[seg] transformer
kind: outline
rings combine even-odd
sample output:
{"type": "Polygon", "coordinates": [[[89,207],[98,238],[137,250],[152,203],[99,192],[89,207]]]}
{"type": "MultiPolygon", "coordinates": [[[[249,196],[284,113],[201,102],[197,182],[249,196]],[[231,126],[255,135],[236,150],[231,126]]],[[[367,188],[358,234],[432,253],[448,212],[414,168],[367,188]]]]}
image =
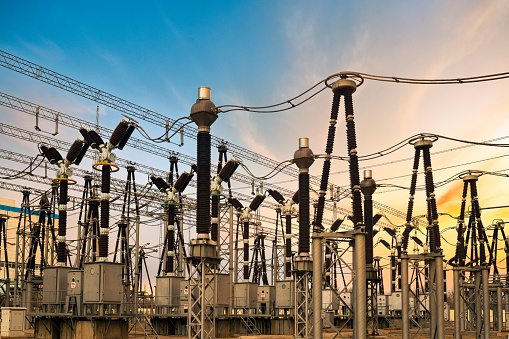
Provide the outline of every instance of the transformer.
{"type": "Polygon", "coordinates": [[[278,309],[293,309],[295,306],[295,281],[291,280],[284,280],[282,281],[277,281],[275,288],[276,293],[275,302],[275,307],[278,309]]]}
{"type": "Polygon", "coordinates": [[[181,305],[180,300],[181,299],[180,292],[181,283],[184,279],[183,277],[169,276],[156,276],[155,301],[156,307],[161,307],[170,308],[166,311],[175,311],[170,313],[176,312],[181,305]]]}
{"type": "Polygon", "coordinates": [[[242,282],[234,284],[234,308],[241,309],[256,309],[257,305],[257,290],[258,286],[256,284],[249,282],[242,282]]]}
{"type": "Polygon", "coordinates": [[[47,312],[54,313],[64,313],[63,304],[65,306],[68,289],[67,284],[68,282],[67,277],[68,273],[74,268],[68,267],[49,267],[44,269],[43,282],[43,304],[47,312]],[[56,306],[49,306],[54,305],[56,306]]]}
{"type": "Polygon", "coordinates": [[[107,262],[95,262],[91,263],[85,263],[83,291],[83,302],[86,304],[121,304],[123,297],[122,274],[122,264],[107,262]]]}

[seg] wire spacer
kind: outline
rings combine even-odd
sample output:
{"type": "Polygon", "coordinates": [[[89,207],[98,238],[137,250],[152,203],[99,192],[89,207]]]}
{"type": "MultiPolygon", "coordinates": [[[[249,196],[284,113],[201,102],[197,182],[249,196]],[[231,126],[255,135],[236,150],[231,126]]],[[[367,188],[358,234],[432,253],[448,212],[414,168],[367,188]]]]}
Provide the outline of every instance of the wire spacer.
{"type": "Polygon", "coordinates": [[[105,165],[112,166],[113,168],[111,171],[111,173],[118,172],[120,168],[116,164],[112,163],[100,162],[98,163],[94,163],[92,166],[94,170],[101,171],[102,173],[102,169],[99,168],[99,165],[105,165]]]}

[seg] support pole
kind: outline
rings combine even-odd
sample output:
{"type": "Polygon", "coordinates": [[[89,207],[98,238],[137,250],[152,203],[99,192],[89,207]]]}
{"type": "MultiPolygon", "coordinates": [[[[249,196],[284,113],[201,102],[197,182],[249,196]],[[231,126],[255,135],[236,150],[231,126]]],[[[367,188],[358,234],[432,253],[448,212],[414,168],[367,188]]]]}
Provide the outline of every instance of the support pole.
{"type": "Polygon", "coordinates": [[[488,277],[489,271],[488,267],[482,267],[482,292],[483,308],[484,330],[484,339],[489,339],[490,335],[490,302],[489,285],[489,281],[488,277]]]}
{"type": "Polygon", "coordinates": [[[503,325],[503,303],[502,290],[502,286],[498,284],[497,289],[497,330],[498,332],[502,332],[503,325]]]}
{"type": "Polygon", "coordinates": [[[437,317],[437,339],[445,339],[444,308],[444,283],[443,285],[444,278],[443,261],[443,257],[441,254],[435,257],[436,266],[435,264],[436,270],[436,292],[437,298],[436,296],[437,303],[436,307],[437,317]]]}
{"type": "Polygon", "coordinates": [[[454,268],[453,272],[454,290],[454,338],[457,339],[461,339],[461,324],[460,326],[461,321],[460,314],[461,316],[460,295],[461,291],[460,290],[460,286],[459,279],[460,273],[458,268],[454,268]]]}
{"type": "Polygon", "coordinates": [[[323,329],[322,310],[322,287],[323,283],[322,278],[322,272],[323,268],[322,259],[323,254],[321,237],[320,239],[316,233],[315,233],[312,240],[312,254],[314,259],[313,262],[313,275],[312,280],[313,294],[313,339],[323,339],[322,327],[323,329]]]}
{"type": "Polygon", "coordinates": [[[355,234],[354,239],[354,243],[356,255],[354,259],[356,276],[355,283],[355,297],[357,309],[355,311],[356,339],[366,339],[366,271],[365,246],[365,235],[363,232],[355,234]]]}
{"type": "Polygon", "coordinates": [[[402,339],[409,339],[410,319],[410,309],[409,288],[408,265],[409,261],[408,256],[404,253],[401,257],[401,263],[402,267],[401,271],[402,291],[402,339]]]}
{"type": "Polygon", "coordinates": [[[234,226],[233,228],[234,218],[234,208],[230,203],[229,208],[229,258],[230,292],[229,290],[230,295],[229,302],[230,310],[233,310],[234,304],[234,285],[237,281],[234,278],[234,264],[237,260],[236,253],[234,256],[234,249],[233,238],[234,240],[233,232],[234,226]]]}

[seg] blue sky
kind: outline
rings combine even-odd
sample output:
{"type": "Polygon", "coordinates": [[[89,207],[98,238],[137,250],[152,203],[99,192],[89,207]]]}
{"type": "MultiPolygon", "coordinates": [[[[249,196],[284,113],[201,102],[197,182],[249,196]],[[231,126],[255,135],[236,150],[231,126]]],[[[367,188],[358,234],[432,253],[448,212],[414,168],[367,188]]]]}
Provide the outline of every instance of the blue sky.
{"type": "MultiPolygon", "coordinates": [[[[298,1],[162,2],[88,2],[81,4],[65,2],[28,2],[21,5],[16,2],[5,3],[0,28],[0,49],[175,119],[188,114],[199,86],[212,87],[212,100],[217,104],[265,105],[289,99],[331,74],[348,70],[384,75],[420,78],[464,77],[508,71],[509,4],[501,1],[437,1],[298,1]]],[[[507,94],[508,79],[495,82],[469,85],[425,86],[365,82],[354,95],[359,154],[371,153],[388,147],[416,133],[431,132],[462,139],[484,140],[507,136],[509,100],[507,94]]],[[[266,115],[241,112],[222,114],[212,127],[213,134],[281,161],[292,157],[299,137],[308,136],[314,153],[324,153],[332,94],[327,90],[303,106],[283,113],[266,115]]],[[[97,104],[0,67],[0,91],[91,121],[95,120],[97,104]]],[[[439,169],[503,154],[504,149],[474,147],[463,150],[438,154],[432,158],[434,168],[439,169]]],[[[409,145],[395,154],[360,165],[373,168],[375,179],[391,178],[411,173],[411,161],[381,166],[376,165],[414,156],[409,145]]],[[[508,182],[502,178],[481,177],[479,198],[487,205],[504,205],[508,182]]],[[[455,215],[459,213],[460,184],[456,183],[437,190],[442,209],[455,215]]],[[[34,119],[0,106],[0,121],[33,131],[34,119]]],[[[380,188],[375,199],[405,211],[409,193],[404,191],[386,192],[380,188]]],[[[36,155],[35,146],[0,135],[0,142],[21,153],[36,155]]],[[[100,123],[111,128],[121,119],[120,113],[101,105],[100,123]]],[[[475,164],[475,168],[494,171],[509,168],[509,162],[503,158],[475,164]]],[[[332,171],[344,173],[331,176],[331,182],[347,186],[346,163],[334,163],[332,171]]],[[[343,123],[338,126],[335,149],[338,156],[347,153],[343,123]]],[[[466,166],[436,171],[436,182],[462,170],[474,168],[466,166]]],[[[455,143],[439,140],[432,149],[438,151],[460,146],[455,143]]],[[[195,156],[194,140],[187,140],[184,147],[174,149],[195,156]]],[[[71,142],[78,134],[63,127],[59,138],[71,142]]],[[[486,223],[507,213],[501,210],[486,212],[486,223]]],[[[142,155],[127,147],[119,156],[137,158],[142,155]]],[[[149,159],[154,166],[164,169],[168,166],[163,159],[149,159]]],[[[388,180],[403,186],[409,186],[409,177],[388,180]]],[[[321,175],[321,161],[316,161],[311,170],[313,174],[321,175]]],[[[163,129],[146,124],[146,128],[154,135],[161,134],[163,129]]],[[[269,171],[252,165],[259,175],[269,171]]],[[[296,190],[296,182],[288,182],[288,188],[296,190]]],[[[273,181],[287,181],[288,177],[280,176],[273,181]]],[[[340,204],[349,207],[347,200],[340,204]]],[[[416,214],[425,210],[417,208],[416,214]]]]}

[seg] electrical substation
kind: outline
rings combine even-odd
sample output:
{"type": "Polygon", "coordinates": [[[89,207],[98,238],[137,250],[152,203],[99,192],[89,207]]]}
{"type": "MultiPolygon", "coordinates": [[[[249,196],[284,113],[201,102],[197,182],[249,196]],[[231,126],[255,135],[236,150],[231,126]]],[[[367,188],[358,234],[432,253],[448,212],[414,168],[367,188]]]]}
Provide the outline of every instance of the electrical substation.
{"type": "Polygon", "coordinates": [[[505,147],[509,145],[458,139],[429,133],[415,135],[394,146],[380,144],[381,151],[368,155],[358,146],[354,110],[355,95],[372,81],[452,85],[508,78],[507,73],[481,77],[425,81],[348,72],[333,74],[293,99],[275,105],[255,107],[215,104],[210,87],[199,87],[196,101],[185,116],[173,119],[1,50],[0,66],[110,108],[117,114],[114,129],[78,117],[0,92],[0,104],[26,119],[34,119],[36,128],[29,130],[0,122],[0,134],[29,142],[33,150],[30,154],[16,153],[3,144],[0,188],[19,194],[21,204],[7,198],[0,198],[0,292],[2,311],[2,338],[19,336],[31,329],[35,338],[109,338],[186,336],[190,339],[208,339],[268,335],[318,339],[383,337],[386,328],[404,338],[491,338],[509,328],[509,244],[503,220],[484,221],[481,214],[483,197],[477,193],[485,175],[504,177],[508,174],[470,169],[444,181],[437,180],[432,165],[434,144],[443,139],[486,147],[505,147]],[[281,162],[229,142],[228,135],[215,136],[214,129],[225,112],[280,112],[302,105],[314,105],[310,99],[323,90],[330,92],[331,109],[328,126],[321,126],[327,138],[324,146],[303,135],[288,141],[296,150],[281,162]],[[377,192],[376,170],[364,169],[359,163],[397,151],[413,157],[413,167],[408,166],[408,210],[398,211],[377,192]],[[444,250],[444,226],[438,224],[440,215],[434,188],[454,182],[463,183],[462,195],[456,197],[459,214],[447,234],[454,250],[452,258],[444,250]],[[340,162],[349,175],[349,182],[340,183],[330,180],[331,162],[340,162]],[[161,229],[160,243],[143,244],[140,238],[155,221],[161,229]],[[296,190],[287,189],[272,178],[278,173],[299,184],[296,190]],[[194,154],[178,153],[176,144],[196,143],[194,154]],[[151,123],[166,132],[160,138],[151,138],[146,130],[151,123]],[[168,168],[152,168],[151,156],[165,159],[168,168]],[[337,139],[346,140],[346,157],[337,152],[337,139]],[[251,195],[235,191],[235,183],[251,187],[251,195]],[[74,131],[73,139],[59,139],[63,128],[74,131]],[[20,163],[26,168],[21,172],[8,167],[9,160],[20,163]],[[452,305],[447,302],[447,282],[453,285],[452,305]],[[254,168],[272,171],[266,177],[256,177],[254,168]],[[24,179],[24,185],[12,184],[7,178],[24,179]],[[150,260],[158,267],[156,276],[149,270],[150,260]],[[312,167],[320,169],[321,177],[309,174],[312,167]],[[350,208],[338,207],[338,201],[348,200],[350,208]],[[418,205],[426,215],[413,215],[418,205]],[[42,126],[54,125],[55,130],[43,131],[42,126]],[[131,157],[131,148],[144,155],[131,157]]]}

